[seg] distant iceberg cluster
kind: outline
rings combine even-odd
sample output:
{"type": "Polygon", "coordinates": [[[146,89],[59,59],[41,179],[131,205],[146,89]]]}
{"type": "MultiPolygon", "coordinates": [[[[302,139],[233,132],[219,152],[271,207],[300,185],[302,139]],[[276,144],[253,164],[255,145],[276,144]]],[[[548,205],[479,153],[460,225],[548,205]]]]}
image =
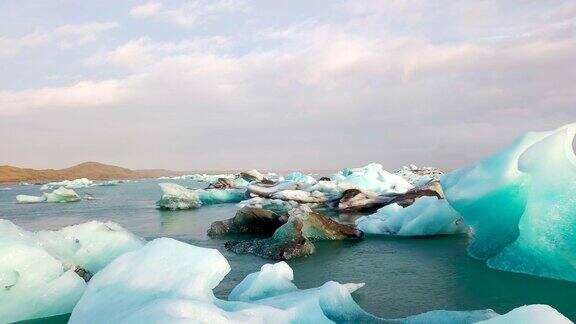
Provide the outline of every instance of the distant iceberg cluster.
{"type": "Polygon", "coordinates": [[[26,231],[6,220],[0,220],[0,322],[4,323],[69,313],[82,295],[91,276],[103,268],[114,259],[123,253],[137,249],[143,245],[143,241],[118,225],[110,222],[104,223],[94,221],[78,225],[66,227],[58,231],[40,231],[35,233],[26,231]]]}
{"type": "Polygon", "coordinates": [[[79,178],[81,179],[70,180],[66,180],[58,182],[50,182],[42,185],[41,190],[48,190],[60,187],[63,187],[67,189],[73,189],[86,188],[96,186],[112,186],[117,185],[122,182],[120,180],[100,181],[96,181],[90,180],[86,178],[79,178]]]}
{"type": "Polygon", "coordinates": [[[42,196],[19,195],[15,196],[18,203],[41,203],[45,202],[54,203],[62,203],[75,202],[81,200],[78,194],[74,190],[63,187],[60,187],[49,193],[43,193],[42,196]]]}

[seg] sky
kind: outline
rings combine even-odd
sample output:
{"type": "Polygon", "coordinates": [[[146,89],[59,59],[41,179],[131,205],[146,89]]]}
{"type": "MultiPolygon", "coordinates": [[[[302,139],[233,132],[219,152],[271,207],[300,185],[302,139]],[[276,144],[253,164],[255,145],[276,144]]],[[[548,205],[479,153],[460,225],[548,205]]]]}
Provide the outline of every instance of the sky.
{"type": "Polygon", "coordinates": [[[217,170],[250,168],[292,170],[331,169],[377,162],[390,170],[412,163],[450,169],[463,166],[501,148],[525,132],[552,129],[576,120],[576,1],[529,0],[435,1],[418,0],[270,1],[231,0],[149,1],[1,0],[0,11],[0,164],[39,168],[62,168],[86,161],[96,161],[134,168],[165,168],[179,170],[217,170]]]}

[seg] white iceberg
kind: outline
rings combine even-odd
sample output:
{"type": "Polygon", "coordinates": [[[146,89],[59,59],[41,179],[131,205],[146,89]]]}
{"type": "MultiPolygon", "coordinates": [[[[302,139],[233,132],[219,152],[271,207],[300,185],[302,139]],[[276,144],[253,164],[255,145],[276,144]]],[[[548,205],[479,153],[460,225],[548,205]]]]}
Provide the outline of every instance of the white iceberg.
{"type": "Polygon", "coordinates": [[[528,305],[516,308],[509,312],[503,315],[497,316],[487,320],[478,322],[476,323],[489,324],[508,324],[512,323],[525,324],[553,324],[570,324],[574,323],[571,321],[551,306],[535,304],[536,305],[528,305]]]}
{"type": "Polygon", "coordinates": [[[361,309],[350,295],[363,284],[341,284],[331,281],[317,288],[301,290],[292,284],[292,271],[286,263],[262,266],[261,271],[247,276],[233,291],[227,301],[215,298],[213,290],[230,270],[229,264],[218,250],[197,247],[168,238],[160,238],[148,243],[141,249],[122,255],[93,277],[84,294],[72,312],[69,323],[139,323],[319,323],[376,323],[380,322],[425,323],[455,320],[461,323],[470,323],[491,318],[497,315],[490,310],[466,312],[435,311],[402,319],[388,321],[374,316],[361,309]]]}
{"type": "Polygon", "coordinates": [[[466,232],[467,228],[464,224],[461,216],[450,206],[446,200],[428,196],[419,198],[411,205],[404,208],[395,203],[381,208],[374,214],[368,216],[364,216],[356,220],[356,224],[357,228],[367,234],[393,235],[404,236],[415,236],[442,235],[462,233],[466,232]]]}
{"type": "Polygon", "coordinates": [[[137,249],[142,246],[142,241],[115,223],[102,223],[94,221],[87,223],[66,227],[58,231],[42,231],[34,233],[24,230],[7,220],[0,220],[0,322],[4,323],[69,313],[80,298],[86,287],[86,281],[90,275],[100,270],[115,258],[125,252],[137,249]]]}
{"type": "Polygon", "coordinates": [[[59,187],[63,187],[69,189],[73,189],[84,188],[92,186],[94,183],[93,181],[86,178],[78,178],[80,179],[70,180],[66,180],[58,182],[50,182],[43,185],[40,189],[41,190],[47,190],[59,187]]]}
{"type": "Polygon", "coordinates": [[[241,201],[245,198],[246,190],[241,188],[239,189],[189,189],[174,183],[160,183],[159,185],[162,191],[162,196],[158,202],[156,203],[158,207],[171,210],[177,210],[198,208],[204,204],[232,203],[236,203],[241,201]]]}
{"type": "Polygon", "coordinates": [[[468,250],[472,256],[482,259],[486,259],[489,266],[497,269],[567,280],[576,281],[576,260],[575,256],[576,226],[576,159],[572,146],[576,131],[576,124],[570,124],[552,131],[528,133],[517,140],[507,148],[471,166],[448,173],[441,180],[446,197],[452,207],[462,215],[466,223],[474,229],[474,240],[468,250]]]}
{"type": "Polygon", "coordinates": [[[331,177],[332,181],[338,182],[343,182],[349,184],[353,188],[361,189],[371,191],[377,193],[403,193],[413,188],[413,187],[410,183],[400,176],[388,172],[384,170],[381,164],[376,163],[372,163],[360,168],[344,169],[331,177]]]}
{"type": "Polygon", "coordinates": [[[100,182],[95,181],[85,178],[80,178],[73,180],[66,180],[58,182],[50,182],[43,185],[39,190],[48,190],[60,187],[63,187],[69,189],[75,189],[86,188],[96,186],[115,186],[121,183],[120,180],[98,181],[100,182]]]}
{"type": "Polygon", "coordinates": [[[31,203],[52,202],[63,203],[80,201],[80,198],[74,190],[61,187],[50,193],[45,193],[41,196],[17,195],[16,199],[18,203],[31,203]]]}

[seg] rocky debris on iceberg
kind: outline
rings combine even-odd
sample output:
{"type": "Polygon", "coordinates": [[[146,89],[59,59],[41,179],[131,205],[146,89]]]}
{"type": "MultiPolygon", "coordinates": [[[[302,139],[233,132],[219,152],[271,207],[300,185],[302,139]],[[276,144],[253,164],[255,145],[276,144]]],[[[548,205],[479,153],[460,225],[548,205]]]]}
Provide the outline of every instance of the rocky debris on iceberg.
{"type": "Polygon", "coordinates": [[[443,176],[441,181],[447,200],[473,230],[474,239],[468,250],[473,257],[486,260],[489,266],[497,269],[565,280],[576,281],[576,230],[576,199],[576,158],[572,146],[576,131],[576,124],[570,124],[552,131],[527,133],[506,148],[470,166],[449,173],[443,176]]]}
{"type": "Polygon", "coordinates": [[[264,235],[269,237],[244,240],[235,240],[226,242],[225,247],[233,252],[241,254],[249,253],[276,260],[286,260],[311,254],[315,251],[313,242],[323,240],[332,240],[355,239],[362,237],[362,232],[349,225],[341,224],[321,214],[313,212],[306,205],[288,211],[288,215],[279,215],[270,211],[245,207],[239,211],[233,219],[226,221],[213,223],[209,231],[209,235],[221,235],[231,233],[246,233],[264,235]]]}
{"type": "Polygon", "coordinates": [[[380,209],[374,214],[368,216],[364,216],[356,220],[356,224],[357,228],[366,234],[382,235],[415,236],[446,235],[463,233],[467,232],[467,227],[464,223],[462,218],[448,203],[445,199],[440,199],[436,197],[421,197],[408,207],[403,207],[396,203],[388,205],[380,209]]]}
{"type": "Polygon", "coordinates": [[[32,203],[53,202],[60,203],[75,202],[80,200],[79,196],[74,190],[63,187],[59,187],[59,188],[50,193],[45,193],[41,196],[17,195],[16,199],[18,203],[32,203]]]}
{"type": "Polygon", "coordinates": [[[236,203],[242,201],[245,197],[246,189],[189,189],[174,183],[160,183],[159,185],[162,191],[162,197],[157,201],[156,205],[161,209],[176,210],[198,208],[205,204],[232,203],[236,203]]]}
{"type": "Polygon", "coordinates": [[[443,172],[438,169],[431,167],[419,167],[413,164],[408,165],[410,166],[404,166],[394,172],[394,174],[399,176],[405,179],[411,184],[416,187],[432,181],[439,181],[441,176],[443,175],[443,172]]]}
{"type": "Polygon", "coordinates": [[[294,272],[285,262],[263,265],[260,271],[248,275],[232,290],[227,299],[218,299],[212,291],[232,269],[220,252],[214,249],[202,248],[167,238],[160,238],[147,243],[144,247],[120,256],[93,277],[83,295],[72,312],[69,323],[138,323],[341,323],[473,323],[486,320],[493,323],[519,318],[530,324],[539,319],[568,321],[551,307],[539,305],[525,306],[500,316],[491,310],[465,311],[433,311],[418,315],[389,320],[377,317],[363,310],[353,299],[352,294],[364,284],[349,283],[341,284],[332,280],[317,288],[299,289],[293,282],[294,272]]]}
{"type": "Polygon", "coordinates": [[[144,244],[140,239],[113,222],[102,223],[94,221],[66,227],[58,231],[47,231],[31,232],[24,230],[7,220],[0,220],[0,322],[5,323],[69,313],[80,298],[86,288],[86,283],[94,273],[98,272],[114,259],[125,252],[138,249],[144,244]]]}

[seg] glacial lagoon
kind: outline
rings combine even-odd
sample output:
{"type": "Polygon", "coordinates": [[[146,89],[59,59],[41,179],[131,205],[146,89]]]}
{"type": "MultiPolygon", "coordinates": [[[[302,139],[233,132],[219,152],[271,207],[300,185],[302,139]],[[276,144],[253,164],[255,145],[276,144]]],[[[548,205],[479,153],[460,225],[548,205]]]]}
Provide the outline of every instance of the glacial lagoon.
{"type": "MultiPolygon", "coordinates": [[[[470,238],[465,235],[412,238],[400,238],[368,236],[361,240],[317,242],[315,255],[287,261],[294,271],[294,283],[300,288],[317,287],[330,280],[341,282],[365,282],[365,286],[352,294],[355,300],[366,311],[384,318],[398,318],[438,309],[461,310],[491,309],[503,314],[514,308],[527,304],[548,304],[572,320],[576,320],[576,283],[490,269],[485,262],[470,257],[466,251],[470,238]]],[[[230,263],[232,270],[214,291],[217,297],[225,299],[233,288],[248,274],[259,270],[262,265],[272,261],[251,255],[237,255],[225,249],[224,244],[229,238],[209,238],[206,233],[212,222],[233,217],[238,207],[234,204],[208,205],[198,209],[171,211],[157,209],[155,203],[161,194],[158,184],[167,180],[141,180],[112,186],[104,186],[74,189],[80,196],[93,198],[65,204],[15,204],[15,195],[39,195],[41,186],[9,186],[11,190],[0,190],[0,218],[6,219],[27,230],[57,230],[63,227],[92,220],[116,222],[135,234],[149,241],[159,237],[169,237],[198,246],[218,249],[230,263]]],[[[191,188],[204,188],[206,183],[185,179],[169,181],[191,188]]],[[[355,216],[341,215],[337,221],[352,224],[355,216]]],[[[54,323],[66,323],[68,316],[57,316],[49,320],[54,323]]]]}

